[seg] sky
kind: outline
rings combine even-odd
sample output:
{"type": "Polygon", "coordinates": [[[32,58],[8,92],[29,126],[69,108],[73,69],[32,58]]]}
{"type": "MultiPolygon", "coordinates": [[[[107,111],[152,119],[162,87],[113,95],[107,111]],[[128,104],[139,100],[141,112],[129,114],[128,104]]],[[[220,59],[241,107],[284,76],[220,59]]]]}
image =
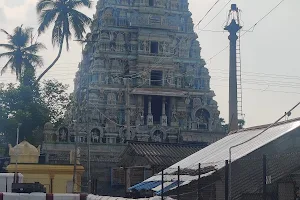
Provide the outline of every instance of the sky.
{"type": "MultiPolygon", "coordinates": [[[[243,111],[247,127],[274,122],[297,103],[300,99],[300,61],[299,57],[300,47],[300,39],[299,35],[300,27],[299,12],[300,0],[286,0],[256,25],[254,29],[247,32],[241,39],[242,76],[243,98],[243,111]]],[[[215,91],[215,99],[218,103],[222,118],[228,121],[228,86],[229,50],[226,49],[216,56],[214,56],[228,45],[228,33],[222,32],[231,3],[236,3],[241,10],[241,21],[244,33],[282,0],[232,0],[225,9],[221,10],[229,0],[220,0],[213,9],[195,30],[199,37],[200,44],[202,48],[201,55],[206,61],[211,77],[211,89],[215,91]],[[209,23],[219,12],[221,13],[210,23],[209,23]]],[[[15,27],[20,25],[29,26],[37,29],[38,23],[35,7],[37,0],[0,0],[0,28],[11,32],[15,27]]],[[[73,92],[73,81],[81,55],[82,46],[76,42],[71,42],[69,52],[65,51],[55,67],[46,75],[44,79],[56,79],[70,86],[69,91],[73,92]]],[[[189,6],[195,25],[199,22],[205,14],[217,0],[189,0],[189,6]]],[[[50,64],[58,52],[58,48],[51,45],[51,29],[46,34],[39,36],[38,41],[44,43],[48,48],[39,54],[44,57],[44,68],[38,69],[36,74],[40,74],[46,66],[50,64]]],[[[0,77],[0,83],[15,82],[15,77],[8,71],[0,77]]],[[[92,9],[84,9],[81,11],[91,17],[95,12],[95,1],[92,9]]],[[[300,106],[292,112],[291,118],[300,117],[300,106]]],[[[1,32],[0,37],[0,43],[5,43],[6,37],[1,32]]],[[[0,67],[5,64],[5,59],[0,59],[0,67]]]]}

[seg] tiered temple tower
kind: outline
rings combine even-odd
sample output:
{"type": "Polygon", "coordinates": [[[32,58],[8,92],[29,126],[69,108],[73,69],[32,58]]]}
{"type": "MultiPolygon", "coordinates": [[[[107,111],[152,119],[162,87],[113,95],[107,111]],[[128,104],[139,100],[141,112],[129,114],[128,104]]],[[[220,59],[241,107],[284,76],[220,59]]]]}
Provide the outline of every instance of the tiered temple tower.
{"type": "Polygon", "coordinates": [[[49,160],[55,162],[55,152],[66,150],[66,145],[58,145],[64,143],[70,144],[76,140],[84,144],[91,139],[92,147],[92,161],[108,159],[110,163],[114,163],[122,150],[121,144],[126,145],[126,141],[131,140],[149,142],[166,142],[170,143],[185,142],[200,142],[209,144],[221,138],[225,135],[221,128],[217,103],[213,98],[215,94],[210,87],[210,77],[204,61],[200,56],[201,49],[197,40],[197,34],[193,31],[194,26],[188,6],[187,0],[98,0],[97,9],[91,28],[91,32],[87,37],[82,60],[76,75],[74,93],[75,101],[74,105],[67,113],[65,125],[55,130],[48,123],[45,128],[45,140],[44,150],[49,153],[49,160]],[[56,142],[55,146],[50,144],[56,142]]]}

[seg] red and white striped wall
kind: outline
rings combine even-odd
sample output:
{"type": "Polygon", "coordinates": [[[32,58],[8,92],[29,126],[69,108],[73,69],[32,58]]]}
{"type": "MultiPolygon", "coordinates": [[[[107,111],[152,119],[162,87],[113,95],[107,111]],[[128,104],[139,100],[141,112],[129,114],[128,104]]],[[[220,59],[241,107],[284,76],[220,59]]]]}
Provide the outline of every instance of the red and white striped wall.
{"type": "MultiPolygon", "coordinates": [[[[87,200],[161,200],[161,196],[152,197],[150,198],[134,199],[128,198],[116,197],[100,196],[92,195],[88,195],[87,198],[87,200]]],[[[165,197],[164,200],[175,200],[169,197],[165,197]]]]}
{"type": "MultiPolygon", "coordinates": [[[[35,193],[28,194],[22,193],[0,193],[0,200],[133,200],[133,199],[118,197],[98,196],[94,195],[78,194],[55,194],[35,193]]],[[[151,198],[144,198],[139,200],[159,200],[162,198],[160,197],[153,197],[151,198]]],[[[166,197],[165,200],[173,200],[172,198],[166,197]]]]}
{"type": "Polygon", "coordinates": [[[87,200],[87,195],[85,194],[54,194],[36,193],[27,194],[21,193],[0,193],[0,200],[41,200],[87,200]]]}

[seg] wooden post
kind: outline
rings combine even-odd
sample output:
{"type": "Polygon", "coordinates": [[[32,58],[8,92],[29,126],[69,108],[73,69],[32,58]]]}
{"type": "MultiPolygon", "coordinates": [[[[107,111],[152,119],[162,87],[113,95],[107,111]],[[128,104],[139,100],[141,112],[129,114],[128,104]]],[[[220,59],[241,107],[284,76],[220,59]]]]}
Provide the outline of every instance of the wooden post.
{"type": "Polygon", "coordinates": [[[263,200],[266,200],[267,198],[266,182],[267,171],[266,160],[266,155],[263,155],[263,200]]]}
{"type": "Polygon", "coordinates": [[[178,166],[178,170],[177,174],[178,172],[177,176],[178,174],[178,179],[177,182],[178,180],[177,187],[177,200],[181,199],[180,198],[180,166],[178,166]]]}
{"type": "Polygon", "coordinates": [[[51,175],[50,182],[50,192],[52,195],[53,191],[53,177],[51,175]]]}
{"type": "Polygon", "coordinates": [[[198,200],[201,200],[200,195],[201,197],[201,187],[200,183],[201,175],[201,165],[199,162],[198,169],[198,200]]]}
{"type": "Polygon", "coordinates": [[[229,200],[229,187],[227,186],[229,186],[228,182],[229,184],[229,169],[228,160],[226,160],[225,163],[225,200],[229,200]]]}
{"type": "Polygon", "coordinates": [[[98,181],[96,177],[95,182],[95,195],[99,194],[98,193],[98,181]]]}
{"type": "MultiPolygon", "coordinates": [[[[126,198],[127,196],[127,171],[125,167],[123,168],[124,172],[124,177],[125,187],[125,191],[124,191],[126,198]]],[[[112,175],[111,174],[111,176],[112,176],[112,175]]]]}
{"type": "Polygon", "coordinates": [[[6,192],[8,192],[8,179],[7,181],[8,178],[6,176],[6,192]]]}
{"type": "Polygon", "coordinates": [[[129,192],[128,188],[132,187],[131,186],[131,168],[126,168],[126,192],[129,192]]]}
{"type": "Polygon", "coordinates": [[[161,180],[162,178],[161,183],[162,181],[161,186],[161,200],[164,200],[164,193],[163,195],[164,191],[164,170],[162,170],[162,175],[161,180]]]}

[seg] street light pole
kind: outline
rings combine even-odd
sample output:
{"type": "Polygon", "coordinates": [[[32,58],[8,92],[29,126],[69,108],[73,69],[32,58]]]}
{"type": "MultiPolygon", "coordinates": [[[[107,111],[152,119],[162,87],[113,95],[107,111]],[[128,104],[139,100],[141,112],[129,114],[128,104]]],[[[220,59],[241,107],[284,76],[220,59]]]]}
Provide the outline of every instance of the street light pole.
{"type": "Polygon", "coordinates": [[[73,193],[77,192],[77,164],[78,154],[77,156],[78,146],[77,142],[78,132],[76,120],[74,120],[75,131],[74,146],[74,162],[73,177],[73,187],[72,191],[73,193]]]}
{"type": "Polygon", "coordinates": [[[18,124],[17,130],[16,141],[16,159],[15,168],[15,172],[14,183],[17,183],[17,177],[18,175],[17,176],[18,171],[17,173],[18,167],[18,159],[19,149],[17,145],[19,144],[19,132],[20,126],[23,124],[19,123],[18,124]]]}

